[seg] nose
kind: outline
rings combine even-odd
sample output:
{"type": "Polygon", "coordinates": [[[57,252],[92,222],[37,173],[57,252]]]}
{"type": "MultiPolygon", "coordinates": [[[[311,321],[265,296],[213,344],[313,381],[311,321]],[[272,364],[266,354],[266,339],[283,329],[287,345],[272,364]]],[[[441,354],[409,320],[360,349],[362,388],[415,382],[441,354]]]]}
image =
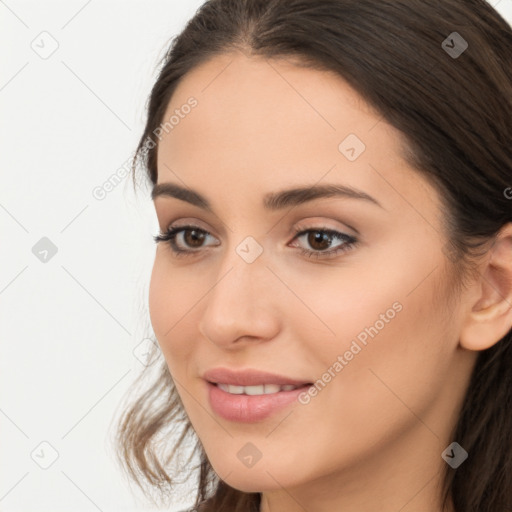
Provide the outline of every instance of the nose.
{"type": "Polygon", "coordinates": [[[248,343],[266,341],[274,338],[279,331],[281,318],[279,304],[283,304],[284,297],[280,297],[283,285],[266,266],[266,259],[263,254],[251,263],[246,262],[233,249],[229,257],[225,258],[219,272],[215,274],[215,279],[212,283],[212,287],[205,297],[206,305],[198,326],[200,333],[218,346],[227,349],[237,349],[248,343]]]}

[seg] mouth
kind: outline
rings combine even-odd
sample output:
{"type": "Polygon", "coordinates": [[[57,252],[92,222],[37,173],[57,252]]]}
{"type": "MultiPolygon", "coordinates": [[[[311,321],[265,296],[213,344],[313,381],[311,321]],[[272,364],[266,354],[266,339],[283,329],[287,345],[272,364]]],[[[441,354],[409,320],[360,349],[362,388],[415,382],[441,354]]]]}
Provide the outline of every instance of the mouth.
{"type": "Polygon", "coordinates": [[[288,392],[309,387],[313,383],[308,383],[295,385],[291,384],[282,385],[274,384],[266,384],[246,386],[237,385],[233,385],[222,383],[208,382],[227,393],[235,395],[246,395],[253,396],[274,394],[282,392],[288,392]]]}
{"type": "Polygon", "coordinates": [[[307,383],[285,384],[267,384],[237,385],[205,380],[207,399],[213,412],[224,419],[236,423],[254,423],[263,421],[280,411],[291,406],[299,400],[300,395],[307,393],[312,384],[307,383]]]}
{"type": "Polygon", "coordinates": [[[204,380],[211,384],[220,386],[224,391],[236,394],[270,394],[282,391],[289,391],[310,384],[308,381],[287,376],[271,373],[265,371],[249,368],[238,370],[227,368],[218,367],[207,370],[202,376],[204,380]]]}

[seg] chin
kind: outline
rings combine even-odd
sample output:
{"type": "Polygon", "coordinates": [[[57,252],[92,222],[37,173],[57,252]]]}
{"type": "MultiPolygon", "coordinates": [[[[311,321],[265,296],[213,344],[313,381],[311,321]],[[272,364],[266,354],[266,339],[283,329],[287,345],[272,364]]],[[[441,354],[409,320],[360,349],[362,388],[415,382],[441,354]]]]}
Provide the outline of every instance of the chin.
{"type": "Polygon", "coordinates": [[[260,462],[256,465],[260,467],[247,468],[242,470],[237,467],[228,467],[219,469],[220,473],[214,468],[218,475],[226,475],[223,481],[231,487],[240,491],[249,493],[266,492],[290,487],[294,485],[286,479],[286,475],[280,474],[278,470],[274,471],[260,462]]]}

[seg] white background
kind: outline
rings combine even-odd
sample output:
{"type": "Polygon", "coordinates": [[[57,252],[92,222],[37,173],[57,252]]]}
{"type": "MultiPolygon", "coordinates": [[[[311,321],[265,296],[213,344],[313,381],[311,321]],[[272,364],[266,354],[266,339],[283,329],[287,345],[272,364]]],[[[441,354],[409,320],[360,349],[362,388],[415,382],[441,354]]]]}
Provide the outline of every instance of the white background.
{"type": "MultiPolygon", "coordinates": [[[[200,5],[202,0],[134,1],[30,1],[0,0],[0,177],[0,312],[0,437],[0,510],[4,512],[153,510],[122,475],[112,456],[109,439],[113,415],[125,391],[144,365],[132,353],[144,337],[147,324],[147,292],[154,250],[152,238],[158,226],[147,188],[134,193],[129,176],[101,201],[91,193],[130,160],[143,128],[146,100],[156,76],[157,63],[170,41],[200,5]],[[42,263],[31,250],[45,236],[57,247],[57,253],[42,263]],[[47,58],[41,58],[32,47],[43,53],[58,44],[57,50],[47,58]],[[46,469],[39,467],[50,462],[54,449],[59,457],[46,469]]],[[[492,0],[500,13],[512,23],[512,0],[492,0]]],[[[182,510],[192,503],[192,496],[181,496],[171,510],[182,510]]]]}

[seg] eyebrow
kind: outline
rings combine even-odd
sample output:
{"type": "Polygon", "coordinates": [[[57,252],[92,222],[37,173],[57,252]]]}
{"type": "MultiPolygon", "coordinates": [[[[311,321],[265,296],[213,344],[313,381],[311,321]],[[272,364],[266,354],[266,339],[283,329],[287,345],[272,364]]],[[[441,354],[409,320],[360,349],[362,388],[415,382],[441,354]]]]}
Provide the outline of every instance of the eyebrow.
{"type": "MultiPolygon", "coordinates": [[[[327,184],[316,186],[306,186],[269,193],[264,196],[263,205],[266,210],[280,210],[292,206],[296,206],[319,198],[340,197],[364,200],[374,204],[384,209],[380,202],[363,191],[345,185],[335,184],[327,184]]],[[[151,194],[152,201],[161,196],[172,197],[184,201],[201,208],[213,214],[213,211],[210,202],[200,193],[189,188],[185,188],[173,183],[167,182],[154,185],[151,194]]]]}

